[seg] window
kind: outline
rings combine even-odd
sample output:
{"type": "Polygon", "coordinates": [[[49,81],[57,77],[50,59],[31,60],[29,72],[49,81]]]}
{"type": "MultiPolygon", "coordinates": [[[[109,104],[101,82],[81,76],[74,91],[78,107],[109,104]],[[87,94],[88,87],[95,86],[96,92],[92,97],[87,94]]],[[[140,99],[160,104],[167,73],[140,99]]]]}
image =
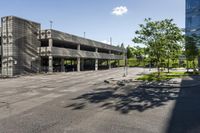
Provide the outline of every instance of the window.
{"type": "Polygon", "coordinates": [[[200,1],[198,0],[187,0],[186,4],[186,8],[189,9],[197,8],[200,7],[200,1]]]}

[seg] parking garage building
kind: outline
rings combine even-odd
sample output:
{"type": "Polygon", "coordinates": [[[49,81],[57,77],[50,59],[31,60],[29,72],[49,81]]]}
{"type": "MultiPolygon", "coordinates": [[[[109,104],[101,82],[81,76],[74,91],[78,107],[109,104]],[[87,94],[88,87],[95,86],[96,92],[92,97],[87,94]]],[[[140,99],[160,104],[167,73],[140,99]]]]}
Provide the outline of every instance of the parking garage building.
{"type": "Polygon", "coordinates": [[[119,66],[119,61],[125,59],[125,49],[123,48],[110,45],[96,41],[73,35],[52,29],[41,30],[41,26],[39,23],[13,16],[7,16],[1,18],[0,38],[0,59],[1,75],[11,77],[15,75],[40,72],[63,72],[74,71],[95,70],[110,69],[119,66]]]}

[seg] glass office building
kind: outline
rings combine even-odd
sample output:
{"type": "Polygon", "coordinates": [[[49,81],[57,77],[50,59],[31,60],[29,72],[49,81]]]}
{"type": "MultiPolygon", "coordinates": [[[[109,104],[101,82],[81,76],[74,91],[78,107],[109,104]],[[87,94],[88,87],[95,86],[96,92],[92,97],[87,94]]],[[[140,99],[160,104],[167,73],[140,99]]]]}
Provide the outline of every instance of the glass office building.
{"type": "Polygon", "coordinates": [[[193,34],[200,35],[200,0],[186,0],[186,35],[191,35],[193,34]]]}
{"type": "MultiPolygon", "coordinates": [[[[185,31],[187,36],[191,35],[195,35],[194,34],[198,36],[200,36],[200,0],[186,0],[186,27],[185,25],[186,30],[185,31]]],[[[200,57],[198,57],[198,67],[200,71],[200,57]]],[[[200,44],[197,44],[197,47],[200,48],[200,44]]]]}

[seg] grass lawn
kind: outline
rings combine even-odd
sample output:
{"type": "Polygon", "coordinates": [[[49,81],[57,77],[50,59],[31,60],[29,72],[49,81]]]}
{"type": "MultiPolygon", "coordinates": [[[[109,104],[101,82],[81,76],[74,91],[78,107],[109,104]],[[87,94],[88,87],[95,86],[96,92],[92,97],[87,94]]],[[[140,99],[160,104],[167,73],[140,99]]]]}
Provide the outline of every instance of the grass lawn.
{"type": "Polygon", "coordinates": [[[137,78],[137,80],[148,81],[158,81],[169,80],[175,78],[180,78],[186,76],[200,75],[200,73],[186,72],[172,72],[168,73],[166,72],[162,72],[160,73],[160,77],[156,76],[159,74],[157,72],[153,72],[153,73],[141,76],[142,77],[137,78]]]}

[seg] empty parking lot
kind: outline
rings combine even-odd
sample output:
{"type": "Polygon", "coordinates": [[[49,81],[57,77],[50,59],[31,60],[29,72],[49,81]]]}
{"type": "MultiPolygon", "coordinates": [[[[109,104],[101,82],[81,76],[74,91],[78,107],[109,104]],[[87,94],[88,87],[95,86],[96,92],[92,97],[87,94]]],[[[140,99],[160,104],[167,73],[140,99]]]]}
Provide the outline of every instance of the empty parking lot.
{"type": "Polygon", "coordinates": [[[5,133],[126,133],[131,133],[135,132],[140,133],[159,133],[174,130],[169,125],[171,118],[173,118],[174,105],[177,104],[176,100],[179,93],[179,88],[170,89],[162,88],[164,89],[154,88],[144,89],[138,86],[139,82],[127,82],[126,86],[117,81],[133,79],[143,73],[148,73],[149,69],[137,68],[129,68],[128,71],[129,75],[125,78],[123,78],[124,70],[123,68],[116,68],[116,69],[101,71],[90,71],[66,73],[56,73],[48,75],[40,75],[26,76],[10,79],[0,79],[0,132],[5,133]],[[105,79],[111,82],[105,83],[105,79]]]}

